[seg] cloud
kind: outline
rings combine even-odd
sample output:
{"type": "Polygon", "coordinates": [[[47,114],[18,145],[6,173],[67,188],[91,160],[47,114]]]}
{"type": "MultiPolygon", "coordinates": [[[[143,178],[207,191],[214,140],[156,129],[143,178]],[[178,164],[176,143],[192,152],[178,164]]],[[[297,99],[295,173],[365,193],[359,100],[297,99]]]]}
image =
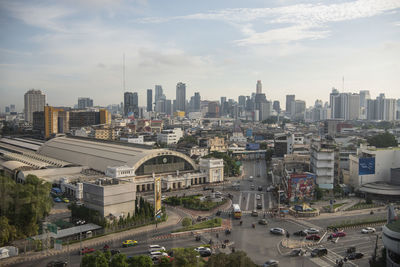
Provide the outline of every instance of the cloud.
{"type": "Polygon", "coordinates": [[[391,12],[400,7],[400,0],[358,0],[354,1],[328,5],[320,4],[298,4],[280,7],[268,8],[234,8],[218,10],[213,10],[209,12],[191,14],[183,16],[167,17],[153,17],[140,19],[140,22],[147,23],[162,23],[174,20],[214,20],[228,23],[239,29],[246,38],[234,41],[239,45],[254,45],[276,43],[284,43],[306,39],[312,40],[326,38],[329,34],[328,23],[353,20],[355,19],[373,17],[387,12],[391,12]],[[275,29],[258,32],[254,30],[253,23],[260,21],[266,25],[275,29]],[[325,30],[317,30],[323,28],[325,30]]]}

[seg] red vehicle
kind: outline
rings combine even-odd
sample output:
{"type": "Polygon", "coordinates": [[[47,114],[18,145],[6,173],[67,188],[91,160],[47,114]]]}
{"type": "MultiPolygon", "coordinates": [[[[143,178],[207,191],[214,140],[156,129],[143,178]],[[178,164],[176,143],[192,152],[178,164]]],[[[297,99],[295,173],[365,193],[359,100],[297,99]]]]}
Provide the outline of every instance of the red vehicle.
{"type": "Polygon", "coordinates": [[[333,238],[342,237],[346,236],[346,233],[344,232],[334,232],[336,233],[332,233],[331,235],[333,238]]]}
{"type": "Polygon", "coordinates": [[[307,241],[308,240],[312,240],[316,241],[320,240],[320,236],[315,234],[311,235],[306,236],[307,241]]]}
{"type": "Polygon", "coordinates": [[[86,247],[81,250],[81,254],[84,254],[82,255],[89,253],[95,252],[95,249],[94,248],[90,248],[86,247]]]}

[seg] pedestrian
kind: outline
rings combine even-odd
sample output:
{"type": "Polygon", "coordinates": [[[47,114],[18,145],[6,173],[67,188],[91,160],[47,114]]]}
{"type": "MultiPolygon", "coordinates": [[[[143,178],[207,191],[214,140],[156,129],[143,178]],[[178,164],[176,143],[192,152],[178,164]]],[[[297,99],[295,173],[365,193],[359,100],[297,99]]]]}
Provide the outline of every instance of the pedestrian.
{"type": "Polygon", "coordinates": [[[266,216],[265,211],[263,217],[265,220],[266,216]]]}

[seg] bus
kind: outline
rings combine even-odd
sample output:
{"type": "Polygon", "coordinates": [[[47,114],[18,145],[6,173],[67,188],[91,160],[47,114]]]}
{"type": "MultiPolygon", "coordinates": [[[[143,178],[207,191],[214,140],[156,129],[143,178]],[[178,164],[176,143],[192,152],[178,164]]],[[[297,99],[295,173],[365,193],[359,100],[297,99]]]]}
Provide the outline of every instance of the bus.
{"type": "Polygon", "coordinates": [[[232,205],[233,209],[233,214],[235,219],[240,219],[242,215],[242,213],[239,205],[238,204],[234,204],[232,205]]]}

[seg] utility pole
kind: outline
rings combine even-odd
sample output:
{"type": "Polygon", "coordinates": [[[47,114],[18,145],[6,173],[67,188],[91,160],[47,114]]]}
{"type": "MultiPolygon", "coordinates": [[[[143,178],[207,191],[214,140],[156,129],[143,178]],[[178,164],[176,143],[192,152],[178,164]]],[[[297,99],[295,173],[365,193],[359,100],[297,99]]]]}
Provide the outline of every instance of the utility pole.
{"type": "Polygon", "coordinates": [[[376,262],[377,255],[377,251],[378,243],[379,236],[380,235],[376,234],[376,239],[375,246],[374,250],[373,261],[376,262]]]}

